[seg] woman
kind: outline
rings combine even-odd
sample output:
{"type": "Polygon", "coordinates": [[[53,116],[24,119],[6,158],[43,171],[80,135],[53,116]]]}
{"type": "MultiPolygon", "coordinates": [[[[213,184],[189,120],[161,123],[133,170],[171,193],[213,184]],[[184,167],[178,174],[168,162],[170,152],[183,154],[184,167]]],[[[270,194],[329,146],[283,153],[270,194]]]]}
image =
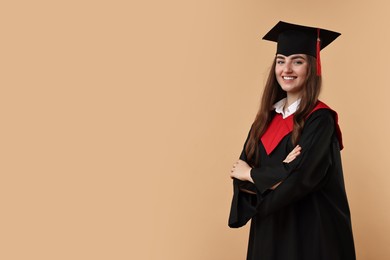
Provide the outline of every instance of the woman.
{"type": "Polygon", "coordinates": [[[337,114],[326,105],[318,100],[321,84],[320,51],[341,34],[331,31],[281,22],[279,22],[263,39],[277,42],[277,52],[263,94],[260,108],[250,131],[239,160],[233,166],[230,175],[233,179],[234,192],[229,220],[229,227],[240,227],[251,221],[247,260],[346,260],[355,259],[355,254],[349,208],[344,184],[340,154],[342,147],[341,133],[337,121],[337,114]]]}

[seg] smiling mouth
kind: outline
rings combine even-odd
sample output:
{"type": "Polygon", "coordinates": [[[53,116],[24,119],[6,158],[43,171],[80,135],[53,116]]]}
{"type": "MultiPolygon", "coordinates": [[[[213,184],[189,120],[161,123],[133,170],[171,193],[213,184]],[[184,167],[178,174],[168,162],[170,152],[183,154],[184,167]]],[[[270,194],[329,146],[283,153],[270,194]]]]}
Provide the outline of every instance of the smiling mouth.
{"type": "Polygon", "coordinates": [[[285,80],[293,80],[297,78],[298,77],[288,76],[283,76],[282,78],[285,80]]]}

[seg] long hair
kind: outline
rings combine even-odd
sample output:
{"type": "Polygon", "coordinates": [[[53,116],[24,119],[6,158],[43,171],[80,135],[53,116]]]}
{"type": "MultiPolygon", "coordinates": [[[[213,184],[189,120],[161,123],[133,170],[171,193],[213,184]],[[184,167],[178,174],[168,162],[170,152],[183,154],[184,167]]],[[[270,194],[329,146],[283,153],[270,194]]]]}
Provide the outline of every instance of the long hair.
{"type": "MultiPolygon", "coordinates": [[[[252,125],[250,133],[245,149],[248,161],[252,164],[257,164],[257,153],[258,155],[257,147],[261,137],[264,133],[272,120],[273,112],[273,105],[281,99],[287,96],[287,94],[278,83],[275,74],[276,58],[275,58],[272,65],[263,93],[259,110],[252,125]]],[[[294,146],[298,143],[304,124],[306,118],[316,105],[321,88],[321,76],[316,76],[316,58],[311,56],[307,55],[308,66],[307,77],[303,86],[300,105],[294,115],[293,120],[293,128],[291,140],[294,146]]]]}

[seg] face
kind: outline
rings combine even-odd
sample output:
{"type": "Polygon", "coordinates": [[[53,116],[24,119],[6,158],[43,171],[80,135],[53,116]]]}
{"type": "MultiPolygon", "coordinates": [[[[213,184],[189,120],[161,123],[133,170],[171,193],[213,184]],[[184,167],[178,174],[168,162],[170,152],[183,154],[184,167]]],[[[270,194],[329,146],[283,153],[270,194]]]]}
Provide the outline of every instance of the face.
{"type": "Polygon", "coordinates": [[[296,95],[300,93],[306,81],[307,74],[308,68],[308,62],[307,55],[303,54],[294,54],[289,56],[285,56],[277,53],[276,60],[275,73],[278,82],[282,89],[288,93],[286,94],[292,94],[296,95]]]}

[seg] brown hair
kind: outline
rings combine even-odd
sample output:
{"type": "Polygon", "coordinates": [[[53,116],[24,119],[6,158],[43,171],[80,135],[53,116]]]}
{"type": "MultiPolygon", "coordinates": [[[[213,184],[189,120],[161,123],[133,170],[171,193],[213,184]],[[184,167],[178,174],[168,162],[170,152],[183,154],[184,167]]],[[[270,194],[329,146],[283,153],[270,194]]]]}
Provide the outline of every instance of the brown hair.
{"type": "MultiPolygon", "coordinates": [[[[262,136],[272,120],[273,110],[273,104],[286,96],[286,92],[282,90],[277,81],[275,73],[276,59],[275,57],[272,65],[263,93],[259,110],[253,123],[251,130],[245,149],[248,161],[252,164],[257,164],[257,153],[258,155],[257,147],[261,136],[262,136]]],[[[295,146],[298,142],[304,125],[304,121],[317,103],[321,88],[321,76],[316,76],[316,60],[314,57],[307,55],[308,68],[306,81],[302,90],[301,101],[297,111],[295,112],[293,120],[292,143],[295,146]]]]}

